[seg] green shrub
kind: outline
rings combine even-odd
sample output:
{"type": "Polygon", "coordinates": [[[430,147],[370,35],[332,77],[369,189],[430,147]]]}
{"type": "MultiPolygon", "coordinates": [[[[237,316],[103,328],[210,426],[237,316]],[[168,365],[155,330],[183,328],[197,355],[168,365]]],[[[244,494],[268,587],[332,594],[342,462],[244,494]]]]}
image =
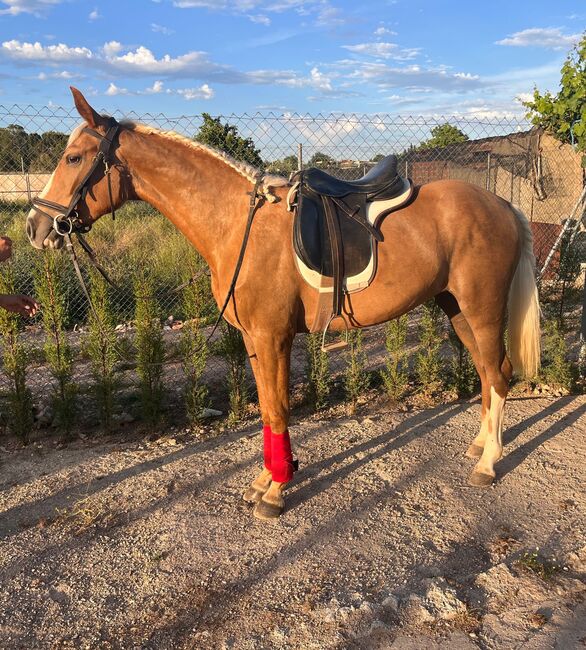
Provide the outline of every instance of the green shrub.
{"type": "Polygon", "coordinates": [[[438,392],[442,387],[442,366],[440,352],[442,337],[443,322],[441,318],[440,309],[433,303],[427,303],[423,306],[419,329],[419,351],[416,356],[415,363],[415,372],[422,394],[429,397],[438,392]]]}
{"type": "Polygon", "coordinates": [[[216,345],[217,352],[228,362],[228,385],[230,409],[228,420],[229,424],[235,424],[241,421],[246,415],[248,400],[248,388],[246,374],[246,360],[247,354],[241,332],[223,320],[222,327],[223,335],[216,345]]]}
{"type": "Polygon", "coordinates": [[[115,406],[115,395],[120,383],[117,378],[116,369],[119,358],[119,353],[114,325],[114,319],[106,283],[99,273],[93,272],[91,286],[91,298],[94,310],[90,310],[88,334],[86,340],[86,350],[89,357],[93,380],[92,390],[97,404],[101,424],[108,432],[112,427],[112,418],[115,406]]]}
{"type": "Polygon", "coordinates": [[[557,320],[550,320],[545,323],[542,355],[543,361],[542,369],[541,373],[544,381],[549,385],[555,388],[571,389],[575,380],[575,370],[568,358],[568,349],[563,332],[557,320]]]}
{"type": "Polygon", "coordinates": [[[363,348],[363,339],[362,330],[351,330],[348,335],[348,342],[349,346],[346,356],[347,363],[345,368],[344,381],[345,394],[350,404],[350,412],[354,413],[357,407],[358,399],[368,388],[370,383],[370,378],[366,370],[368,361],[363,348]]]}
{"type": "Polygon", "coordinates": [[[44,349],[46,360],[52,375],[56,382],[52,397],[52,406],[55,414],[54,423],[66,436],[70,436],[76,415],[76,400],[77,388],[73,380],[73,355],[65,334],[64,327],[67,310],[63,277],[65,260],[59,253],[48,251],[42,256],[42,260],[37,270],[35,282],[36,295],[42,309],[42,321],[46,336],[44,349]]]}
{"type": "Polygon", "coordinates": [[[449,338],[453,353],[450,363],[450,371],[449,376],[450,382],[450,386],[456,393],[459,398],[469,397],[478,391],[480,384],[480,380],[471,356],[466,348],[462,343],[454,330],[450,326],[449,331],[449,338]]]}
{"type": "Polygon", "coordinates": [[[164,348],[163,333],[160,317],[160,310],[154,292],[154,283],[150,274],[143,272],[136,275],[134,286],[134,292],[136,308],[135,313],[135,325],[136,329],[135,338],[136,360],[137,365],[136,370],[139,378],[141,407],[143,418],[150,423],[155,423],[160,420],[162,408],[163,390],[163,378],[164,348]]]}
{"type": "MultiPolygon", "coordinates": [[[[209,404],[209,396],[207,387],[201,382],[206,365],[208,353],[207,342],[201,327],[206,307],[207,284],[202,281],[208,279],[204,276],[188,286],[183,290],[183,311],[190,320],[185,321],[182,330],[180,348],[183,370],[186,380],[184,395],[187,415],[190,422],[195,423],[201,419],[203,409],[209,404]]],[[[203,261],[198,256],[193,263],[187,267],[192,278],[203,265],[203,261]]]]}
{"type": "MultiPolygon", "coordinates": [[[[8,424],[12,432],[19,437],[25,445],[28,441],[33,424],[33,402],[31,393],[26,384],[26,377],[28,361],[27,351],[20,339],[19,330],[19,316],[0,308],[0,330],[3,340],[2,361],[4,371],[9,381],[9,387],[7,393],[7,400],[8,410],[7,414],[8,424]]],[[[12,264],[8,264],[0,275],[0,294],[15,294],[14,277],[12,264]]]]}
{"type": "Polygon", "coordinates": [[[323,409],[327,404],[331,386],[331,377],[329,371],[329,361],[327,353],[322,351],[321,347],[322,343],[322,334],[319,332],[305,336],[305,371],[307,383],[306,384],[306,397],[314,410],[317,411],[323,409]]]}
{"type": "Polygon", "coordinates": [[[408,355],[406,351],[406,340],[408,328],[408,316],[405,314],[399,318],[388,322],[385,329],[385,345],[387,352],[387,356],[385,364],[385,369],[381,370],[381,377],[388,396],[391,401],[398,401],[405,393],[407,389],[409,377],[408,372],[408,355]]]}

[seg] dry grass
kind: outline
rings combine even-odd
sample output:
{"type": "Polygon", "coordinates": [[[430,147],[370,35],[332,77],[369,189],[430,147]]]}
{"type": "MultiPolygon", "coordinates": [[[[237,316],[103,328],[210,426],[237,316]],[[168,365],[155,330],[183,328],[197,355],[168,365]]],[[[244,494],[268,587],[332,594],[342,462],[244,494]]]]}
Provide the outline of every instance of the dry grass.
{"type": "Polygon", "coordinates": [[[113,511],[109,505],[104,500],[88,497],[76,501],[70,508],[56,509],[56,515],[51,523],[55,526],[61,527],[68,532],[74,535],[81,535],[89,530],[98,528],[103,529],[108,528],[115,525],[121,513],[113,511]]]}

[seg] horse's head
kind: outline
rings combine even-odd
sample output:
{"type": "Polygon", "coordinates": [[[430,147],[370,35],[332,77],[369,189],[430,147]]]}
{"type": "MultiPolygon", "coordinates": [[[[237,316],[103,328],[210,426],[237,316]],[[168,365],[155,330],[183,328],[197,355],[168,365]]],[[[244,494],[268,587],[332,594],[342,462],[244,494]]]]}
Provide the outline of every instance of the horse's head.
{"type": "Polygon", "coordinates": [[[130,194],[128,173],[118,156],[120,125],[112,118],[101,116],[91,107],[83,95],[76,88],[71,88],[76,108],[85,122],[72,132],[65,150],[49,181],[39,197],[33,200],[33,206],[27,218],[26,229],[31,244],[36,248],[60,248],[63,244],[63,236],[73,232],[87,232],[99,217],[122,204],[130,194]]]}

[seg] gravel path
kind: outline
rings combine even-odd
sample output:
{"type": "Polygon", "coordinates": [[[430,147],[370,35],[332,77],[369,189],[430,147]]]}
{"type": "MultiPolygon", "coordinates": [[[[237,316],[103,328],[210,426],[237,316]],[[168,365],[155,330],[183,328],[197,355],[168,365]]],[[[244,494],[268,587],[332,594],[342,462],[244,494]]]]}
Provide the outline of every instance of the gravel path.
{"type": "Polygon", "coordinates": [[[260,462],[259,424],[202,440],[195,434],[177,429],[153,435],[78,440],[64,447],[49,439],[25,449],[0,450],[0,648],[234,648],[238,649],[335,648],[578,648],[586,645],[586,397],[510,399],[506,412],[506,454],[497,467],[500,480],[490,489],[467,488],[466,480],[474,462],[462,456],[478,427],[478,402],[456,402],[420,411],[393,414],[375,405],[357,416],[308,417],[293,424],[291,432],[302,468],[288,492],[287,511],[277,524],[257,522],[240,498],[243,487],[253,478],[260,462]]]}

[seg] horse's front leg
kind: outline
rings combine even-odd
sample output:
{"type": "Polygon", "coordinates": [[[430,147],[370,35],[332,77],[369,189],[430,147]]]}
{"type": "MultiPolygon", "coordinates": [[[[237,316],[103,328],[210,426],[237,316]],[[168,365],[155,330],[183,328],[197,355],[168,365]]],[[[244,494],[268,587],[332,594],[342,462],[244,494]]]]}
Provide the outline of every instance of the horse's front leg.
{"type": "Polygon", "coordinates": [[[277,335],[272,332],[251,336],[262,381],[263,402],[262,409],[266,411],[270,427],[270,437],[271,445],[270,456],[271,484],[256,505],[254,511],[255,517],[266,520],[279,518],[285,508],[284,491],[286,484],[292,480],[294,467],[288,431],[289,415],[289,384],[290,362],[293,333],[277,335]]]}
{"type": "Polygon", "coordinates": [[[250,485],[246,489],[243,494],[243,499],[247,502],[253,504],[259,502],[270,486],[272,480],[271,465],[272,445],[269,413],[266,406],[266,402],[263,379],[255,349],[251,339],[244,331],[242,334],[255,380],[257,388],[261,418],[263,425],[263,469],[250,485]]]}

